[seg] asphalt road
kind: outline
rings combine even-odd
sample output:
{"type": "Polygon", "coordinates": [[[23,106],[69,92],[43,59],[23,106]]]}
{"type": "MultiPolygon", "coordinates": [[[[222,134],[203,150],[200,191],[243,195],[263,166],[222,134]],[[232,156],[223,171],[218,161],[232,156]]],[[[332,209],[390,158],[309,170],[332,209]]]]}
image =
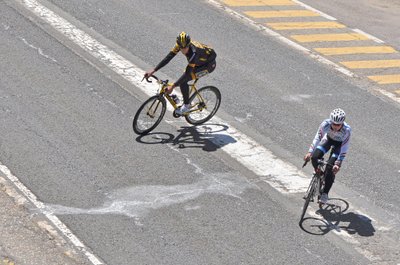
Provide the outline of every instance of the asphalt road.
{"type": "MultiPolygon", "coordinates": [[[[43,2],[48,7],[145,70],[157,64],[173,46],[176,33],[183,30],[189,32],[193,38],[212,45],[218,53],[217,71],[200,82],[220,87],[223,97],[219,116],[270,150],[281,159],[301,168],[302,159],[320,123],[337,105],[346,110],[353,134],[350,152],[333,189],[335,195],[350,204],[353,209],[340,217],[343,232],[357,240],[357,244],[332,231],[319,236],[306,233],[297,226],[303,194],[282,194],[264,182],[256,175],[182,121],[175,122],[169,112],[153,135],[139,138],[132,132],[131,123],[134,113],[146,97],[139,89],[123,80],[14,1],[0,2],[1,77],[0,82],[1,127],[0,160],[34,194],[105,264],[308,264],[317,261],[327,264],[394,264],[398,261],[400,201],[398,196],[399,158],[399,105],[387,98],[372,92],[370,83],[348,77],[252,27],[204,1],[60,1],[43,2]],[[367,216],[379,216],[371,220],[367,216]]],[[[184,56],[178,56],[160,73],[172,79],[178,78],[185,65],[184,56]]],[[[361,19],[359,28],[368,31],[368,23],[361,19]]],[[[389,31],[384,36],[389,43],[392,37],[389,31]]]]}

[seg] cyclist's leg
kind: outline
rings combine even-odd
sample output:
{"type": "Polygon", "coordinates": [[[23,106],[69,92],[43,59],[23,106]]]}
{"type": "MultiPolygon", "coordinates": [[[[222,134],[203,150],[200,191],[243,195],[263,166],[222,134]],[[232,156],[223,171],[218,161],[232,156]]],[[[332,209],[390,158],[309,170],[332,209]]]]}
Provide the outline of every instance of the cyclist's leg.
{"type": "Polygon", "coordinates": [[[328,194],[330,190],[333,185],[335,178],[335,174],[333,174],[332,168],[334,168],[330,165],[334,165],[334,164],[338,157],[340,153],[341,147],[341,142],[333,141],[331,141],[333,147],[328,161],[329,165],[326,166],[325,175],[325,180],[324,193],[328,194]]]}
{"type": "Polygon", "coordinates": [[[184,80],[183,83],[181,83],[180,87],[183,98],[183,103],[187,105],[188,103],[189,105],[189,88],[188,81],[191,81],[189,80],[184,80]]]}
{"type": "Polygon", "coordinates": [[[202,66],[196,67],[195,66],[194,71],[191,75],[184,78],[180,86],[183,98],[184,104],[189,104],[190,93],[189,88],[188,82],[192,80],[197,79],[206,75],[211,72],[215,70],[216,65],[215,61],[212,62],[202,66]]]}
{"type": "Polygon", "coordinates": [[[323,138],[320,143],[315,149],[311,158],[312,164],[315,170],[317,170],[318,163],[318,159],[321,159],[329,149],[329,140],[328,142],[327,138],[323,138]]]}
{"type": "Polygon", "coordinates": [[[320,146],[318,146],[313,153],[311,158],[312,164],[315,170],[317,170],[318,164],[318,159],[321,159],[324,155],[326,153],[322,150],[321,149],[323,148],[317,148],[320,146]]]}
{"type": "Polygon", "coordinates": [[[197,67],[194,69],[195,77],[195,78],[199,78],[204,76],[214,71],[216,67],[216,62],[214,61],[211,62],[206,64],[202,66],[197,67]]]}

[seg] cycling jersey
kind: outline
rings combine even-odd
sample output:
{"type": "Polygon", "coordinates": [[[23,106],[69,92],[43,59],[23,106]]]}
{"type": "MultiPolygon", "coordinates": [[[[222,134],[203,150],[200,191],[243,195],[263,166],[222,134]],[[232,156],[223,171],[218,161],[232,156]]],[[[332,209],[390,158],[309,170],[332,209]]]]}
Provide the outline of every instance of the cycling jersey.
{"type": "MultiPolygon", "coordinates": [[[[192,41],[189,45],[189,50],[187,54],[185,54],[188,60],[188,64],[184,73],[174,84],[179,87],[184,80],[191,80],[196,78],[195,69],[196,68],[207,65],[207,64],[214,63],[216,58],[216,54],[214,50],[210,47],[204,44],[202,44],[196,41],[192,41]]],[[[180,50],[180,48],[177,43],[165,58],[155,67],[155,71],[156,71],[163,67],[171,61],[180,50]]]]}
{"type": "Polygon", "coordinates": [[[308,151],[311,153],[317,148],[321,148],[324,153],[329,150],[325,150],[324,144],[326,141],[331,142],[338,142],[340,145],[340,151],[338,155],[338,159],[339,165],[343,161],[349,148],[350,142],[351,131],[351,127],[344,121],[342,128],[338,131],[334,131],[331,126],[333,122],[329,119],[325,119],[321,124],[308,151]]]}

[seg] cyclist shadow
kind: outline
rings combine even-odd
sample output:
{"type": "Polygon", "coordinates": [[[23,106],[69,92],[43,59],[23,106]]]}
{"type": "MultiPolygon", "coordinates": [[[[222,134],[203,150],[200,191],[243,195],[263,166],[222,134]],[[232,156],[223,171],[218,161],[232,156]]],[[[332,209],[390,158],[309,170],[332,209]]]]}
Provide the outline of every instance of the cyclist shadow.
{"type": "Polygon", "coordinates": [[[204,151],[211,152],[215,151],[224,146],[228,144],[236,142],[236,140],[228,135],[224,133],[218,133],[221,132],[227,131],[228,126],[219,124],[202,124],[204,125],[192,126],[183,126],[178,130],[179,134],[175,136],[169,133],[154,132],[146,135],[137,137],[136,141],[147,144],[162,144],[171,143],[181,149],[186,148],[202,148],[204,151]]]}
{"type": "Polygon", "coordinates": [[[374,235],[375,229],[372,224],[372,220],[364,215],[352,212],[344,213],[349,209],[349,204],[345,200],[336,198],[331,198],[327,205],[317,210],[316,214],[320,215],[322,218],[311,217],[305,218],[302,221],[301,228],[308,233],[316,235],[323,235],[333,230],[340,232],[344,231],[350,234],[357,234],[364,237],[369,237],[374,235]]]}

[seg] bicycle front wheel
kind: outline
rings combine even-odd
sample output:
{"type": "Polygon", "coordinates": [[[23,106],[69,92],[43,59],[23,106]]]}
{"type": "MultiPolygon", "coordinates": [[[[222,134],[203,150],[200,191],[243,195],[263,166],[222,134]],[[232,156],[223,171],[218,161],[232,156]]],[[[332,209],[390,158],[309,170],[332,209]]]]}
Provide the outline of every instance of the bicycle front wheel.
{"type": "Polygon", "coordinates": [[[133,128],[134,132],[140,135],[143,135],[148,133],[157,127],[160,122],[165,114],[166,110],[166,102],[165,98],[157,95],[151,97],[142,104],[135,115],[133,122],[133,128]]]}
{"type": "Polygon", "coordinates": [[[311,200],[314,196],[316,186],[317,176],[315,175],[313,175],[313,177],[308,188],[307,192],[306,192],[304,197],[305,201],[303,206],[301,215],[300,222],[301,223],[307,210],[309,204],[311,200]]]}
{"type": "Polygon", "coordinates": [[[190,97],[189,102],[191,109],[189,113],[185,117],[187,122],[194,125],[198,125],[208,121],[214,116],[218,109],[220,105],[221,99],[221,94],[217,87],[211,86],[207,86],[201,88],[195,93],[190,97]]]}

